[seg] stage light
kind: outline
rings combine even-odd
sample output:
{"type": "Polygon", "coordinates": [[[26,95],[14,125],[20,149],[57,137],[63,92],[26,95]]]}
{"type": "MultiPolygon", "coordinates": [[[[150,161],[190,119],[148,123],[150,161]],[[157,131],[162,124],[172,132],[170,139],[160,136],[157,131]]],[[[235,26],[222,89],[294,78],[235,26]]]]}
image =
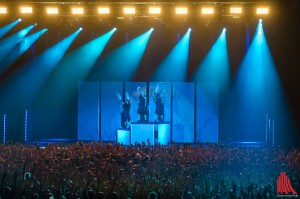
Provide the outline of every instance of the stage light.
{"type": "Polygon", "coordinates": [[[135,14],[136,13],[135,8],[131,7],[124,7],[123,12],[124,10],[124,14],[135,14]]]}
{"type": "Polygon", "coordinates": [[[0,14],[7,14],[7,8],[5,7],[0,7],[0,14]]]}
{"type": "Polygon", "coordinates": [[[191,31],[193,29],[189,28],[188,31],[191,31]]]}
{"type": "Polygon", "coordinates": [[[17,20],[20,22],[23,20],[20,18],[17,20]]]}
{"type": "Polygon", "coordinates": [[[113,28],[113,31],[116,31],[117,29],[118,28],[113,28]]]}
{"type": "Polygon", "coordinates": [[[223,28],[223,32],[227,31],[226,30],[226,28],[223,28]]]}
{"type": "Polygon", "coordinates": [[[24,6],[20,8],[20,12],[23,14],[32,14],[32,11],[33,13],[32,7],[26,6],[24,6]]]}
{"type": "Polygon", "coordinates": [[[149,29],[152,31],[155,29],[153,28],[149,29]]]}
{"type": "Polygon", "coordinates": [[[82,31],[84,29],[81,27],[80,26],[79,31],[82,31]]]}
{"type": "Polygon", "coordinates": [[[108,7],[99,7],[98,10],[98,14],[109,14],[110,12],[110,8],[108,7]]]}
{"type": "Polygon", "coordinates": [[[259,19],[259,23],[262,23],[262,19],[259,19]]]}
{"type": "Polygon", "coordinates": [[[269,13],[269,9],[266,7],[259,7],[256,9],[256,13],[259,15],[268,15],[269,13]]]}
{"type": "Polygon", "coordinates": [[[230,13],[233,14],[241,14],[242,12],[242,8],[240,7],[231,7],[230,9],[230,13]]]}
{"type": "Polygon", "coordinates": [[[150,7],[149,10],[149,14],[161,14],[161,8],[159,7],[150,7]]]}
{"type": "Polygon", "coordinates": [[[59,13],[58,8],[52,7],[48,7],[50,8],[46,8],[46,13],[50,15],[57,15],[59,13]]]}
{"type": "Polygon", "coordinates": [[[208,7],[204,7],[206,8],[202,8],[202,14],[205,15],[210,15],[214,14],[214,8],[208,7]]]}
{"type": "Polygon", "coordinates": [[[34,23],[34,26],[37,26],[37,23],[34,23]]]}
{"type": "Polygon", "coordinates": [[[80,15],[84,14],[84,9],[80,7],[73,7],[72,10],[72,14],[76,15],[80,15]]]}
{"type": "Polygon", "coordinates": [[[186,15],[188,13],[188,9],[185,7],[177,7],[176,10],[176,14],[181,15],[186,15]]]}

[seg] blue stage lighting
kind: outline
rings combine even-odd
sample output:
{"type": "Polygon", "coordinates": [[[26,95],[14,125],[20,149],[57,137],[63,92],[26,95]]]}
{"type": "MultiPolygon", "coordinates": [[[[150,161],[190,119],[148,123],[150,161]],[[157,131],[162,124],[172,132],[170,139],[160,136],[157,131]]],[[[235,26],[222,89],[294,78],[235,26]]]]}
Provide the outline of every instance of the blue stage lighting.
{"type": "Polygon", "coordinates": [[[225,28],[223,28],[223,32],[224,32],[228,29],[225,28]]]}
{"type": "Polygon", "coordinates": [[[116,31],[117,29],[118,28],[113,28],[113,31],[116,31]]]}
{"type": "Polygon", "coordinates": [[[194,77],[194,80],[202,82],[207,82],[218,83],[220,86],[220,91],[223,91],[228,86],[230,79],[230,70],[228,53],[227,44],[226,33],[225,28],[224,28],[217,40],[212,47],[208,53],[198,67],[194,77]]]}
{"type": "Polygon", "coordinates": [[[17,20],[5,26],[0,28],[0,39],[5,35],[15,26],[21,21],[17,20]]]}
{"type": "Polygon", "coordinates": [[[104,79],[115,80],[123,80],[130,81],[134,76],[142,58],[147,46],[149,40],[152,32],[150,28],[148,31],[126,43],[113,51],[99,63],[102,67],[99,67],[99,71],[93,73],[92,76],[96,76],[104,79]]]}
{"type": "Polygon", "coordinates": [[[78,29],[81,31],[84,29],[81,27],[78,29]]]}
{"type": "Polygon", "coordinates": [[[163,61],[159,66],[153,75],[152,78],[153,81],[185,81],[186,79],[187,68],[189,52],[190,35],[191,31],[188,30],[185,34],[176,45],[169,54],[163,61]]]}
{"type": "MultiPolygon", "coordinates": [[[[28,96],[27,100],[31,103],[36,97],[39,92],[41,92],[42,88],[45,84],[53,71],[58,64],[62,59],[68,49],[75,39],[79,33],[79,29],[72,34],[62,40],[39,55],[29,62],[22,66],[22,70],[19,73],[15,78],[13,82],[15,83],[10,86],[15,90],[16,93],[21,93],[28,96]]],[[[36,35],[38,37],[42,34],[48,30],[46,28],[36,35]]],[[[85,57],[84,55],[80,57],[85,57]]]]}
{"type": "Polygon", "coordinates": [[[23,20],[20,18],[17,20],[20,22],[23,20]]]}
{"type": "MultiPolygon", "coordinates": [[[[114,33],[113,29],[108,32],[96,38],[75,50],[73,51],[63,58],[51,73],[51,75],[47,82],[46,88],[41,88],[41,101],[45,100],[55,93],[59,93],[60,97],[52,101],[51,103],[54,103],[61,108],[67,107],[67,105],[77,91],[78,88],[76,82],[84,80],[89,73],[93,67],[109,41],[114,33]],[[63,77],[65,80],[63,84],[59,83],[63,77]]],[[[123,64],[122,61],[119,65],[123,64]]],[[[55,52],[53,56],[55,57],[55,52]]],[[[45,66],[41,67],[44,68],[45,66]]],[[[50,75],[50,73],[47,74],[50,75]]]]}
{"type": "Polygon", "coordinates": [[[6,38],[0,42],[0,63],[1,63],[0,67],[1,69],[4,65],[2,61],[2,58],[3,60],[17,44],[17,43],[22,41],[23,37],[24,37],[35,27],[32,25],[29,26],[21,30],[13,35],[9,36],[11,37],[6,38]]]}
{"type": "Polygon", "coordinates": [[[153,28],[149,29],[152,31],[155,29],[153,28]]]}
{"type": "Polygon", "coordinates": [[[191,28],[189,28],[188,31],[191,31],[191,28]]]}
{"type": "Polygon", "coordinates": [[[288,108],[286,106],[284,98],[284,93],[281,84],[264,32],[261,19],[259,22],[251,44],[242,62],[235,81],[235,94],[233,103],[231,106],[236,108],[236,110],[230,112],[236,112],[235,130],[239,134],[243,132],[243,140],[260,141],[265,140],[264,134],[265,128],[265,122],[266,114],[271,114],[275,117],[277,122],[276,126],[279,128],[290,122],[289,115],[287,112],[288,108]]]}
{"type": "Polygon", "coordinates": [[[1,73],[7,69],[7,67],[11,66],[16,60],[32,46],[36,41],[37,40],[46,32],[44,28],[43,30],[37,32],[28,36],[27,36],[18,43],[5,57],[1,62],[0,73],[1,73]]]}
{"type": "Polygon", "coordinates": [[[259,23],[262,23],[262,19],[259,19],[259,23]]]}

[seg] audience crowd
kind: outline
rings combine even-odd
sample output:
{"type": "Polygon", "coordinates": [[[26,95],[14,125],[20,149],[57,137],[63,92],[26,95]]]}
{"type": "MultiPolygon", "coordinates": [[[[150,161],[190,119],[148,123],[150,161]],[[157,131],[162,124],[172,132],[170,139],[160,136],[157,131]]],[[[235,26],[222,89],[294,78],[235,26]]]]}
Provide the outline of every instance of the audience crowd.
{"type": "Polygon", "coordinates": [[[132,146],[124,146],[117,143],[113,144],[104,144],[100,142],[84,143],[79,142],[72,144],[49,144],[44,148],[37,146],[18,144],[0,144],[0,199],[20,198],[49,199],[77,198],[88,199],[113,198],[123,198],[127,199],[134,198],[170,198],[174,199],[189,198],[276,198],[277,179],[281,172],[286,172],[295,191],[299,194],[300,190],[300,148],[285,149],[278,147],[237,147],[232,145],[216,144],[195,144],[191,145],[173,144],[166,146],[156,145],[151,147],[149,143],[136,144],[132,146]]]}

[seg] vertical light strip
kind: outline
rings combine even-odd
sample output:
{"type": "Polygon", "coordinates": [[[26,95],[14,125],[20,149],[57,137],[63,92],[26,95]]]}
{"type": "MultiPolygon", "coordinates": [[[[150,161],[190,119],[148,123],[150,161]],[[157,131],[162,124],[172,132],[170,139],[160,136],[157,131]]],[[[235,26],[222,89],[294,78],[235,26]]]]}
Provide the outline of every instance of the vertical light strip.
{"type": "Polygon", "coordinates": [[[273,118],[272,125],[272,145],[274,148],[275,144],[275,122],[273,118]]]}
{"type": "Polygon", "coordinates": [[[3,122],[3,142],[5,145],[6,141],[6,116],[4,113],[3,122]]]}
{"type": "Polygon", "coordinates": [[[25,116],[24,131],[24,136],[25,142],[27,142],[28,130],[28,112],[29,111],[25,110],[25,116]]]}

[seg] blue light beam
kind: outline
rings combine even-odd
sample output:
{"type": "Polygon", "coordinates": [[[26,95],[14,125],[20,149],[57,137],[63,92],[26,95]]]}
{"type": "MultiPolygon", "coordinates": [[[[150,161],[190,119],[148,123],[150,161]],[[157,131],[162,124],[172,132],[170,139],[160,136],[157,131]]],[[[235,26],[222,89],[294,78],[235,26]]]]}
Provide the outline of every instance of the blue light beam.
{"type": "Polygon", "coordinates": [[[105,47],[111,38],[115,31],[114,29],[91,41],[72,52],[68,55],[60,62],[52,76],[51,82],[49,83],[50,89],[60,94],[61,97],[60,102],[64,101],[68,101],[69,97],[72,97],[72,95],[77,89],[77,81],[84,80],[92,68],[103,51],[105,47]],[[65,80],[63,84],[61,84],[61,79],[65,80]]]}
{"type": "Polygon", "coordinates": [[[20,93],[21,96],[27,96],[28,103],[31,103],[34,98],[50,76],[50,75],[57,66],[62,59],[68,49],[78,35],[80,31],[78,30],[73,33],[59,42],[54,45],[39,55],[29,62],[23,65],[20,72],[13,77],[9,79],[11,84],[10,87],[15,90],[16,93],[20,93]]]}
{"type": "Polygon", "coordinates": [[[204,59],[199,65],[197,70],[194,76],[194,81],[205,82],[218,83],[220,89],[225,88],[223,87],[228,86],[230,79],[230,68],[227,45],[226,33],[226,29],[224,28],[217,40],[212,47],[204,59]]]}
{"type": "Polygon", "coordinates": [[[2,61],[6,56],[20,41],[24,37],[34,28],[34,25],[31,25],[14,34],[0,42],[0,64],[2,61]]]}
{"type": "Polygon", "coordinates": [[[111,80],[124,81],[128,81],[132,80],[140,63],[151,35],[154,29],[151,29],[146,32],[116,49],[106,57],[100,62],[100,74],[99,71],[95,73],[99,77],[104,80],[106,79],[111,80]]]}
{"type": "Polygon", "coordinates": [[[11,51],[3,60],[0,67],[0,74],[1,74],[10,66],[24,53],[47,31],[47,29],[43,29],[43,30],[37,32],[31,35],[27,36],[20,41],[11,51]]]}
{"type": "Polygon", "coordinates": [[[0,29],[0,39],[4,36],[15,26],[21,21],[19,20],[17,20],[1,28],[0,29]]]}
{"type": "Polygon", "coordinates": [[[290,127],[288,123],[291,121],[284,95],[279,76],[278,76],[274,62],[264,33],[262,21],[260,19],[251,44],[242,62],[236,78],[234,87],[235,95],[232,106],[237,108],[237,112],[236,127],[238,132],[244,134],[244,138],[251,141],[260,141],[264,140],[265,133],[265,118],[266,114],[276,118],[277,123],[276,127],[288,125],[290,127]]]}
{"type": "Polygon", "coordinates": [[[152,80],[155,81],[185,81],[187,73],[187,69],[189,50],[190,35],[191,29],[189,29],[169,54],[158,67],[153,76],[152,75],[152,80]]]}

